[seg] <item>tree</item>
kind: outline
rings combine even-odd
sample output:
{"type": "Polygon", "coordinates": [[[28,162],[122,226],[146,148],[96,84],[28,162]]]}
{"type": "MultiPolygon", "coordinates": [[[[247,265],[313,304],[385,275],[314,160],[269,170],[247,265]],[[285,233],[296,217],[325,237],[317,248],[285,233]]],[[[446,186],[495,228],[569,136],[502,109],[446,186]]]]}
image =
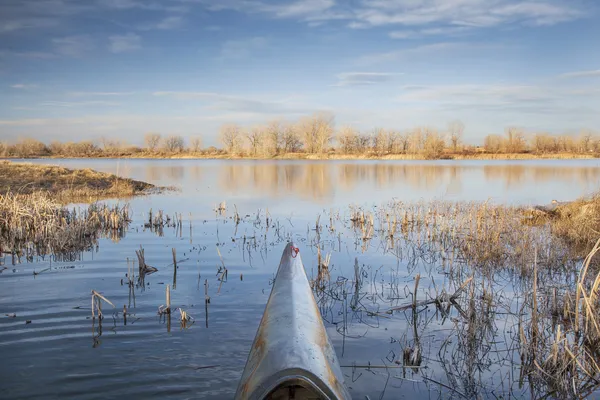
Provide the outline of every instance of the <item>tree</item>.
{"type": "Polygon", "coordinates": [[[506,131],[507,140],[505,146],[505,151],[509,153],[520,153],[524,151],[526,146],[525,145],[525,138],[523,132],[519,128],[513,127],[509,127],[506,131]]]}
{"type": "Polygon", "coordinates": [[[388,131],[387,139],[388,139],[387,149],[388,153],[392,154],[396,154],[399,153],[400,136],[399,132],[395,131],[391,130],[393,131],[388,131]]]}
{"type": "Polygon", "coordinates": [[[439,159],[443,154],[446,144],[443,137],[438,132],[438,131],[432,128],[426,128],[425,131],[423,146],[424,156],[429,159],[439,159]]]}
{"type": "Polygon", "coordinates": [[[194,153],[198,153],[201,150],[202,146],[202,138],[198,136],[195,136],[190,139],[190,141],[189,150],[194,153]]]}
{"type": "Polygon", "coordinates": [[[156,151],[160,143],[161,139],[161,135],[158,133],[149,132],[145,134],[144,139],[145,144],[147,149],[152,152],[156,151]]]}
{"type": "Polygon", "coordinates": [[[499,153],[503,145],[503,138],[499,135],[487,135],[484,139],[484,148],[486,152],[491,153],[499,153]]]}
{"type": "Polygon", "coordinates": [[[0,156],[6,156],[8,152],[8,145],[6,142],[0,141],[0,156]]]}
{"type": "Polygon", "coordinates": [[[373,131],[372,138],[372,144],[373,150],[376,154],[380,155],[384,154],[387,150],[388,146],[388,136],[386,131],[382,128],[377,128],[373,131]]]}
{"type": "Polygon", "coordinates": [[[456,152],[458,149],[462,141],[463,131],[464,133],[465,126],[460,120],[454,120],[449,125],[449,138],[452,150],[452,151],[456,152]]]}
{"type": "Polygon", "coordinates": [[[424,139],[423,128],[417,126],[410,134],[409,139],[408,152],[411,154],[417,154],[423,149],[424,139]]]}
{"type": "Polygon", "coordinates": [[[264,136],[263,133],[263,128],[259,126],[255,126],[249,130],[246,134],[247,139],[250,146],[250,151],[253,156],[257,155],[259,150],[262,146],[264,136]]]}
{"type": "Polygon", "coordinates": [[[178,135],[170,135],[163,140],[163,149],[170,153],[178,153],[184,150],[185,146],[185,142],[183,137],[178,135]]]}
{"type": "Polygon", "coordinates": [[[30,138],[26,138],[18,141],[14,146],[15,155],[26,158],[29,157],[39,156],[48,154],[48,150],[45,144],[35,139],[30,138]]]}
{"type": "Polygon", "coordinates": [[[265,134],[266,136],[265,140],[265,144],[267,152],[273,155],[278,155],[280,152],[283,145],[283,132],[281,124],[279,120],[274,120],[269,122],[266,128],[265,134]]]}
{"type": "Polygon", "coordinates": [[[285,153],[295,153],[300,151],[302,147],[302,143],[299,136],[298,131],[295,125],[289,123],[285,124],[282,130],[283,132],[282,138],[283,142],[283,149],[285,153]]]}
{"type": "Polygon", "coordinates": [[[333,115],[322,113],[316,113],[309,117],[306,117],[301,119],[298,126],[305,148],[308,153],[321,153],[326,150],[333,137],[333,115]]]}
{"type": "Polygon", "coordinates": [[[358,137],[358,133],[353,127],[349,126],[344,126],[339,129],[337,136],[337,141],[339,145],[340,149],[343,154],[351,154],[356,151],[356,146],[358,137]]]}
{"type": "Polygon", "coordinates": [[[238,125],[234,124],[223,125],[220,129],[220,140],[223,145],[228,153],[233,154],[239,149],[241,138],[241,129],[238,125]]]}

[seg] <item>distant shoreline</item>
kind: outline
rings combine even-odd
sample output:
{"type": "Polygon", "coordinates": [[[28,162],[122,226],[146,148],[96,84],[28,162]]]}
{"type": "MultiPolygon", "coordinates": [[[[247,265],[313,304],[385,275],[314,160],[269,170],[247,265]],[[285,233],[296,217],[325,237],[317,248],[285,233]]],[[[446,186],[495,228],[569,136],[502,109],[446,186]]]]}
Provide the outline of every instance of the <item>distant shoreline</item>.
{"type": "Polygon", "coordinates": [[[116,155],[112,154],[87,156],[52,156],[18,157],[3,157],[7,160],[56,159],[156,159],[223,160],[279,160],[283,161],[298,160],[315,160],[326,161],[345,160],[349,161],[372,160],[411,160],[432,161],[441,160],[445,161],[480,160],[559,160],[582,159],[600,159],[599,155],[593,155],[570,153],[542,154],[522,153],[509,153],[445,154],[438,158],[429,158],[420,154],[389,154],[385,155],[367,154],[360,155],[356,154],[338,154],[334,153],[318,154],[295,153],[272,156],[251,156],[243,155],[187,153],[177,154],[159,154],[143,153],[139,154],[116,155]]]}

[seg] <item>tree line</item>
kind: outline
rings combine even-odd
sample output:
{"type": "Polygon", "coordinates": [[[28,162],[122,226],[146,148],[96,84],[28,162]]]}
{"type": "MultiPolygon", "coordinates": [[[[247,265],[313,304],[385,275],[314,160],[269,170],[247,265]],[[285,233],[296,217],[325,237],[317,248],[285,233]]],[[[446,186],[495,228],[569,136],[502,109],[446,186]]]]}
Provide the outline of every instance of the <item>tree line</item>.
{"type": "Polygon", "coordinates": [[[521,128],[508,127],[503,135],[492,134],[485,137],[482,146],[474,146],[463,142],[464,124],[460,121],[450,122],[444,131],[429,127],[418,127],[404,131],[379,128],[364,132],[349,126],[342,126],[336,130],[332,114],[318,113],[293,121],[274,120],[266,124],[246,128],[236,124],[226,124],[220,127],[219,136],[220,148],[212,146],[205,148],[201,136],[184,137],[180,135],[163,135],[151,132],[144,134],[144,146],[135,146],[115,139],[103,138],[97,141],[64,142],[54,141],[48,144],[32,138],[21,139],[14,143],[0,142],[0,157],[38,157],[42,156],[73,157],[105,157],[189,155],[251,157],[273,157],[289,154],[334,154],[364,156],[409,155],[431,159],[450,158],[454,155],[487,154],[508,154],[529,153],[542,155],[563,153],[600,155],[600,137],[587,130],[575,135],[553,135],[546,133],[526,133],[521,128]]]}

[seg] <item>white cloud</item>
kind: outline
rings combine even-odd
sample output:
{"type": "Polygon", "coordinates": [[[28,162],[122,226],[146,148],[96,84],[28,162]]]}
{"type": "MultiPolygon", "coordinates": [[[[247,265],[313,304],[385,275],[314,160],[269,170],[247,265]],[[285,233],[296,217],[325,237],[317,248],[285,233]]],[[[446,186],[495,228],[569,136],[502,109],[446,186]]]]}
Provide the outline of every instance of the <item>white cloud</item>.
{"type": "Polygon", "coordinates": [[[76,35],[59,38],[55,38],[51,40],[56,50],[56,52],[62,55],[76,58],[82,56],[86,53],[94,49],[95,45],[92,39],[89,35],[76,35]]]}
{"type": "Polygon", "coordinates": [[[189,11],[187,7],[182,5],[176,6],[160,4],[164,2],[156,1],[150,1],[152,2],[141,0],[142,1],[132,0],[101,0],[100,4],[106,7],[116,9],[139,9],[151,11],[183,12],[189,11]]]}
{"type": "Polygon", "coordinates": [[[578,71],[561,74],[560,77],[565,78],[575,78],[596,77],[600,77],[600,69],[598,70],[578,71]]]}
{"type": "Polygon", "coordinates": [[[14,84],[9,87],[16,89],[27,90],[38,88],[37,87],[37,85],[33,84],[14,84]]]}
{"type": "Polygon", "coordinates": [[[162,92],[154,92],[153,95],[157,97],[162,97],[188,101],[194,100],[202,102],[207,104],[207,108],[213,110],[223,110],[239,112],[245,112],[266,115],[277,115],[281,114],[290,115],[296,115],[309,114],[317,110],[319,107],[309,107],[303,104],[296,102],[294,98],[289,99],[265,99],[264,96],[258,97],[249,97],[207,92],[188,92],[164,91],[162,92]]]}
{"type": "Polygon", "coordinates": [[[119,106],[121,103],[102,101],[91,101],[75,102],[53,101],[49,101],[38,104],[41,106],[48,107],[73,108],[75,107],[98,106],[119,106]]]}
{"type": "Polygon", "coordinates": [[[183,17],[179,16],[170,16],[168,17],[167,17],[157,24],[156,28],[163,30],[170,30],[178,28],[182,25],[183,21],[183,17]]]}
{"type": "Polygon", "coordinates": [[[404,39],[421,38],[427,36],[454,36],[469,32],[473,28],[464,26],[445,26],[447,27],[426,28],[428,29],[409,30],[393,31],[389,33],[389,37],[395,39],[404,39]]]}
{"type": "Polygon", "coordinates": [[[132,51],[136,50],[141,48],[141,38],[138,34],[130,33],[125,35],[117,35],[109,37],[109,44],[108,49],[113,53],[120,53],[132,51]]]}
{"type": "Polygon", "coordinates": [[[171,15],[155,23],[151,23],[141,24],[136,28],[143,31],[158,29],[156,30],[173,30],[179,28],[183,25],[184,20],[182,16],[178,15],[171,15]]]}
{"type": "Polygon", "coordinates": [[[70,92],[66,94],[70,96],[81,97],[106,96],[125,96],[132,95],[135,93],[133,92],[70,92]]]}
{"type": "Polygon", "coordinates": [[[253,37],[253,38],[234,40],[229,40],[224,42],[221,47],[220,56],[221,59],[240,59],[249,57],[253,52],[267,48],[267,39],[263,37],[253,37]]]}
{"type": "Polygon", "coordinates": [[[339,87],[372,85],[391,81],[394,77],[399,74],[388,73],[372,72],[351,72],[347,73],[341,73],[337,75],[338,82],[334,86],[339,87]]]}
{"type": "Polygon", "coordinates": [[[468,51],[482,48],[488,45],[484,45],[462,42],[441,42],[396,50],[380,53],[375,53],[362,56],[358,59],[358,64],[365,65],[369,65],[393,61],[411,59],[418,57],[434,55],[438,55],[444,52],[453,51],[455,52],[459,50],[464,51],[468,51]]]}
{"type": "Polygon", "coordinates": [[[16,19],[10,20],[0,21],[0,33],[4,33],[9,32],[27,29],[35,29],[52,27],[58,25],[59,21],[54,18],[41,18],[26,18],[16,19]]]}
{"type": "Polygon", "coordinates": [[[434,24],[444,24],[460,26],[487,27],[510,24],[549,25],[581,18],[586,15],[579,1],[537,0],[526,1],[506,0],[363,0],[361,7],[354,11],[354,17],[351,23],[351,27],[359,28],[364,27],[392,25],[418,26],[434,24]]]}

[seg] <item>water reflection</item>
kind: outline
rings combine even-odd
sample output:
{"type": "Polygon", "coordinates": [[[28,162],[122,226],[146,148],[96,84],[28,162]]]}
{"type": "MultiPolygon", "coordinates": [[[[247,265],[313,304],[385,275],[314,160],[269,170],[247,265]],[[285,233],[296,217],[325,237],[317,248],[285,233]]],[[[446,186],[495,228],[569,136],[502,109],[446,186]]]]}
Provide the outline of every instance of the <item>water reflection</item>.
{"type": "Polygon", "coordinates": [[[566,197],[558,200],[569,200],[596,190],[600,180],[600,165],[597,160],[461,161],[334,161],[264,160],[260,161],[238,160],[111,160],[80,161],[76,160],[58,160],[59,164],[74,168],[88,167],[150,182],[155,184],[180,187],[184,192],[201,192],[205,200],[211,204],[217,204],[235,197],[238,206],[244,206],[242,198],[253,201],[253,205],[266,206],[267,200],[277,199],[279,207],[296,210],[297,206],[292,200],[297,199],[321,205],[343,206],[351,202],[369,202],[397,198],[401,200],[413,200],[421,198],[446,197],[463,200],[485,200],[491,196],[501,202],[547,202],[563,193],[566,197]]]}

